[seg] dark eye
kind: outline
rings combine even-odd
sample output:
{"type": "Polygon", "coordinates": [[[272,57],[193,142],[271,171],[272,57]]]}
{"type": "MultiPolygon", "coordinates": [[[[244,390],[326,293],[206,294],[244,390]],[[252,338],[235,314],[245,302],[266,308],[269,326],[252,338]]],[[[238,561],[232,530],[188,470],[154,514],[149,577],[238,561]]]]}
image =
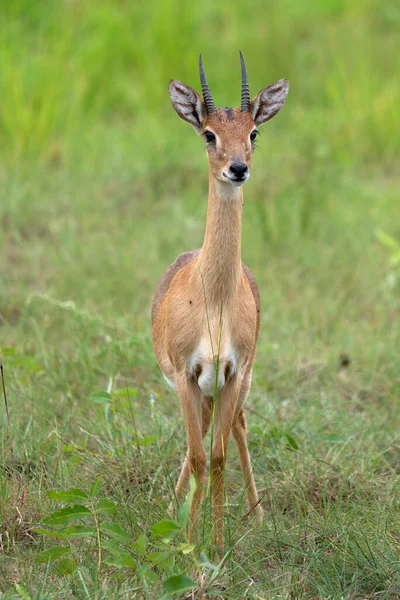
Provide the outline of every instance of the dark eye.
{"type": "Polygon", "coordinates": [[[258,132],[257,130],[253,130],[250,135],[250,139],[253,143],[255,141],[257,136],[258,132]]]}
{"type": "Polygon", "coordinates": [[[207,143],[214,143],[216,140],[216,136],[210,131],[206,131],[204,132],[204,136],[205,138],[207,143]]]}

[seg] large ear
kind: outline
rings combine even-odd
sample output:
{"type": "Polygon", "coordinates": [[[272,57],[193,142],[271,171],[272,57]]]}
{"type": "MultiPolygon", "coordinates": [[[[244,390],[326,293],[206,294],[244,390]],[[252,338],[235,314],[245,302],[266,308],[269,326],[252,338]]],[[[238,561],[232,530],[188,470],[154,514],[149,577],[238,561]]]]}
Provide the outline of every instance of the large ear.
{"type": "Polygon", "coordinates": [[[267,87],[262,89],[252,101],[250,108],[250,113],[256,125],[260,125],[273,118],[281,109],[286,99],[289,89],[289,81],[286,79],[282,79],[267,87]]]}
{"type": "Polygon", "coordinates": [[[169,84],[169,94],[174,108],[178,115],[184,120],[190,123],[197,130],[201,129],[205,113],[205,109],[198,93],[191,87],[177,80],[171,80],[169,84]]]}

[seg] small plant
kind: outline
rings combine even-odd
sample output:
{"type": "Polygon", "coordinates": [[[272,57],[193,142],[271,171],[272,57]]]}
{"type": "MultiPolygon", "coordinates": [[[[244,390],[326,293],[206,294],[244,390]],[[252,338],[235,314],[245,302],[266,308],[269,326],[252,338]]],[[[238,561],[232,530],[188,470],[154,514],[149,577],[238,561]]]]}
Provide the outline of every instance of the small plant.
{"type": "Polygon", "coordinates": [[[35,555],[36,562],[52,564],[54,573],[60,576],[67,576],[84,569],[84,562],[79,551],[82,541],[94,542],[96,549],[98,571],[104,564],[119,569],[127,569],[137,576],[144,589],[161,584],[166,599],[198,587],[196,582],[179,569],[177,558],[192,555],[195,570],[210,569],[210,564],[203,554],[198,562],[193,553],[195,546],[181,539],[188,521],[190,507],[196,487],[193,478],[190,483],[190,489],[187,500],[180,509],[178,521],[162,520],[154,524],[149,539],[144,532],[136,540],[116,522],[115,518],[118,508],[115,502],[100,496],[102,484],[101,479],[96,479],[88,493],[80,489],[74,488],[63,491],[50,490],[47,497],[63,505],[42,521],[42,527],[36,528],[34,532],[52,539],[56,538],[62,541],[35,555]]]}
{"type": "Polygon", "coordinates": [[[55,572],[61,575],[70,574],[76,570],[79,562],[79,556],[74,544],[75,540],[90,539],[96,541],[97,557],[97,566],[100,567],[102,563],[118,567],[134,568],[135,564],[134,556],[124,547],[131,542],[131,535],[112,519],[117,511],[117,504],[105,498],[99,498],[102,483],[100,479],[96,479],[88,494],[76,487],[66,491],[49,490],[48,497],[64,505],[61,509],[52,513],[41,522],[44,527],[36,529],[35,532],[53,538],[58,538],[64,541],[64,545],[57,545],[41,552],[36,557],[36,562],[55,562],[55,572]],[[108,553],[104,557],[104,552],[108,553]]]}

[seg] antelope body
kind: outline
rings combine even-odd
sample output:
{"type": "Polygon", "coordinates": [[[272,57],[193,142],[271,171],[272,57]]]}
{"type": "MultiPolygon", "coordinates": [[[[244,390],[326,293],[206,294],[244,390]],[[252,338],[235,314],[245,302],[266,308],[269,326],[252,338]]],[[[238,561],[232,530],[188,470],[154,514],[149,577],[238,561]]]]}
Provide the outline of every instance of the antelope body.
{"type": "Polygon", "coordinates": [[[283,79],[262,90],[251,102],[245,64],[240,52],[242,71],[242,100],[240,109],[215,108],[205,76],[200,55],[200,73],[203,101],[194,89],[177,80],[170,80],[169,92],[173,106],[180,117],[189,122],[206,142],[209,166],[209,191],[206,229],[202,248],[180,255],[164,273],[156,291],[152,311],[154,350],[163,375],[179,396],[187,434],[188,450],[176,488],[177,500],[183,499],[191,473],[196,476],[197,486],[190,513],[190,530],[195,531],[202,502],[206,465],[206,455],[203,444],[214,411],[214,433],[211,465],[214,533],[218,545],[223,546],[224,472],[228,442],[232,432],[237,445],[250,508],[261,519],[262,513],[252,472],[246,437],[246,422],[243,406],[249,391],[260,323],[260,305],[257,284],[251,272],[241,261],[242,185],[248,178],[257,132],[256,127],[275,116],[283,105],[289,89],[287,80],[283,79]]]}

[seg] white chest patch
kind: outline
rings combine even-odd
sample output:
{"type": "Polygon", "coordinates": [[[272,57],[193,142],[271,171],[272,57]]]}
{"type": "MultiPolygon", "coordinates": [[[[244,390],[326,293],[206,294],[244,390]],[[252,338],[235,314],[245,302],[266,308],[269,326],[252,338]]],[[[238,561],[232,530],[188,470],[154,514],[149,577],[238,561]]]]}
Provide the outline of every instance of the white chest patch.
{"type": "Polygon", "coordinates": [[[237,354],[233,348],[228,344],[225,348],[221,349],[219,361],[212,354],[211,345],[203,338],[193,352],[189,360],[188,367],[189,375],[197,377],[198,385],[203,395],[208,397],[213,396],[215,392],[221,390],[225,385],[228,378],[236,374],[238,370],[238,359],[237,354]]]}

